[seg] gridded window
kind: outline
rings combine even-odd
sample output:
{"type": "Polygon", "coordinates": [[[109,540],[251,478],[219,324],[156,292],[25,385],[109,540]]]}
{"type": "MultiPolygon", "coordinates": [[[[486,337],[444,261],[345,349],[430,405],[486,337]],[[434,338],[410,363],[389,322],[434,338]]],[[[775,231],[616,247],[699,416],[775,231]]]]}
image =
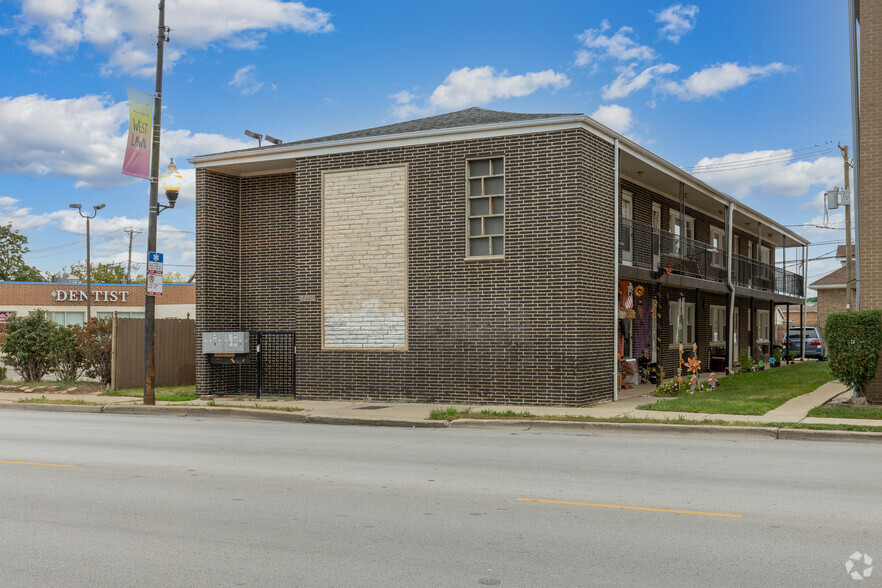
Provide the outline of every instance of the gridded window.
{"type": "Polygon", "coordinates": [[[711,343],[725,343],[726,312],[726,307],[720,306],[710,306],[711,332],[711,343]]]}
{"type": "Polygon", "coordinates": [[[472,257],[489,256],[500,256],[504,254],[504,208],[505,204],[504,175],[503,158],[495,158],[468,161],[468,255],[472,257]]]}
{"type": "Polygon", "coordinates": [[[770,313],[768,310],[757,310],[757,340],[763,342],[769,342],[770,327],[769,323],[770,313]]]}

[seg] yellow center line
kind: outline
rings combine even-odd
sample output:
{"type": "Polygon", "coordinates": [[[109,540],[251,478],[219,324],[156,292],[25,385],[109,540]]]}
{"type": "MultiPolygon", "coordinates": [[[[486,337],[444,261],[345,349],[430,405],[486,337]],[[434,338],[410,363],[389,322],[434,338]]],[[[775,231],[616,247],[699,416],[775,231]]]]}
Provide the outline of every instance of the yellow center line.
{"type": "Polygon", "coordinates": [[[537,499],[525,498],[518,498],[519,501],[582,506],[631,510],[659,512],[683,514],[724,517],[733,518],[742,518],[743,515],[738,514],[718,513],[669,509],[646,507],[640,507],[591,503],[537,499]]]}
{"type": "Polygon", "coordinates": [[[74,467],[78,467],[75,465],[46,463],[32,462],[14,461],[10,461],[0,460],[0,464],[30,465],[39,466],[62,467],[69,468],[74,467]]]}

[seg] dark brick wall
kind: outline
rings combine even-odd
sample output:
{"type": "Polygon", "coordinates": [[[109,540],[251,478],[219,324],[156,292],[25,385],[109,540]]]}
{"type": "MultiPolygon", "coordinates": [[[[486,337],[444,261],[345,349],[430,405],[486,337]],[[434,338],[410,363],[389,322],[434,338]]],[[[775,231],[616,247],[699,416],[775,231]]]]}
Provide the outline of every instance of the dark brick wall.
{"type": "MultiPolygon", "coordinates": [[[[297,390],[299,398],[581,405],[611,398],[614,385],[613,146],[580,129],[304,158],[297,161],[296,174],[235,179],[200,169],[198,178],[197,253],[200,270],[197,315],[205,316],[199,331],[219,329],[297,328],[297,390]],[[409,351],[321,351],[321,171],[401,163],[409,165],[409,351]],[[465,261],[466,158],[504,156],[506,168],[505,260],[465,261]],[[235,249],[242,258],[235,275],[213,273],[235,249]],[[247,206],[237,209],[236,187],[247,206]]],[[[212,387],[235,386],[229,374],[241,368],[209,366],[199,361],[200,393],[212,387]]]]}
{"type": "Polygon", "coordinates": [[[233,366],[211,366],[201,351],[201,333],[208,331],[240,331],[240,277],[239,178],[203,169],[197,169],[196,176],[196,279],[197,393],[206,394],[221,390],[233,391],[238,388],[240,368],[233,366]]]}

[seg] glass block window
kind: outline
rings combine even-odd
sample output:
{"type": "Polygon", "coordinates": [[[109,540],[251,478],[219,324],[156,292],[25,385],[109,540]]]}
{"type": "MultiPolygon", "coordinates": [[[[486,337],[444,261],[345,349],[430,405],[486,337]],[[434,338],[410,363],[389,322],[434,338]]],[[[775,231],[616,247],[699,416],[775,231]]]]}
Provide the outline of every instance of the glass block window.
{"type": "Polygon", "coordinates": [[[468,161],[468,257],[494,256],[504,255],[504,209],[505,205],[504,164],[502,157],[468,161]]]}

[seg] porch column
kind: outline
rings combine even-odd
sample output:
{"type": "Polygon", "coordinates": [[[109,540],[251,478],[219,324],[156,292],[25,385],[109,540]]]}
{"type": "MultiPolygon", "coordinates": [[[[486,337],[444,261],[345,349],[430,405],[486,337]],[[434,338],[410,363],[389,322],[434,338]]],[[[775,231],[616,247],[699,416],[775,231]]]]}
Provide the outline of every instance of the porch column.
{"type": "Polygon", "coordinates": [[[620,174],[619,151],[619,141],[616,137],[614,141],[614,246],[614,280],[612,285],[613,297],[613,373],[613,383],[614,389],[613,400],[617,402],[619,395],[618,376],[619,372],[618,351],[618,336],[619,322],[618,318],[619,296],[619,225],[620,174]]]}
{"type": "MultiPolygon", "coordinates": [[[[695,332],[694,341],[696,344],[696,358],[700,360],[701,356],[702,343],[700,339],[701,326],[701,293],[699,289],[695,289],[695,309],[694,324],[695,332]]],[[[709,363],[709,354],[708,356],[708,365],[709,363]]]]}
{"type": "Polygon", "coordinates": [[[726,323],[726,374],[732,374],[734,338],[734,333],[737,326],[733,325],[734,321],[734,305],[735,301],[733,281],[733,250],[733,224],[734,204],[730,204],[725,207],[724,211],[726,247],[727,251],[727,285],[728,289],[726,303],[728,317],[726,323]]]}

